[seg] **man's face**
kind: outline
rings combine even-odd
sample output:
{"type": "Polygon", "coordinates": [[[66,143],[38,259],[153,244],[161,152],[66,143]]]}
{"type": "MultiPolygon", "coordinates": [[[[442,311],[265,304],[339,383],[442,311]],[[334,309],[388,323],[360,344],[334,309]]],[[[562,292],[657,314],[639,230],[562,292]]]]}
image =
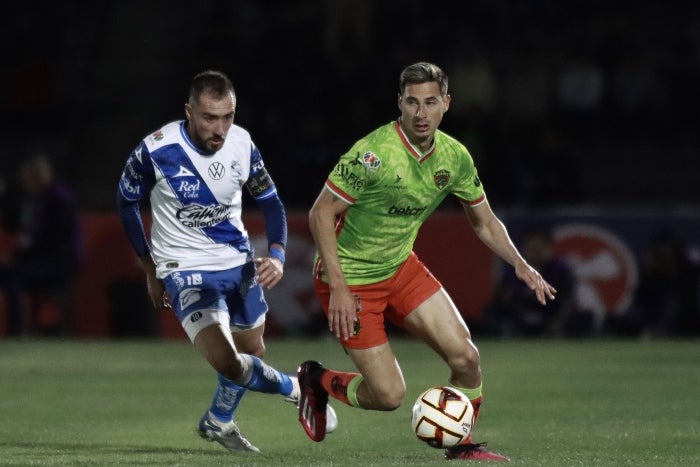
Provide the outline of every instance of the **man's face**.
{"type": "Polygon", "coordinates": [[[187,129],[189,136],[198,147],[209,152],[217,152],[223,145],[227,134],[233,123],[236,103],[234,95],[230,93],[222,99],[218,99],[205,91],[200,97],[198,102],[193,104],[185,103],[185,111],[188,122],[187,129]]]}
{"type": "Polygon", "coordinates": [[[418,84],[406,84],[403,94],[398,95],[398,106],[401,112],[401,126],[411,142],[416,145],[431,144],[434,134],[442,120],[443,115],[447,110],[451,99],[449,95],[444,96],[440,95],[440,88],[438,82],[427,82],[418,84]]]}

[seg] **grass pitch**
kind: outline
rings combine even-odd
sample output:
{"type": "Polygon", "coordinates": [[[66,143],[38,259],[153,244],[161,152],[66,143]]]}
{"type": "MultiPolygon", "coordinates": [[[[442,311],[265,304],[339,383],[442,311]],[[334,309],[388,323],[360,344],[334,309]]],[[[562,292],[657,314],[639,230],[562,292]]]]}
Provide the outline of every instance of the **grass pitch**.
{"type": "MultiPolygon", "coordinates": [[[[418,442],[410,430],[410,411],[413,400],[428,386],[446,383],[447,369],[431,351],[414,340],[394,339],[392,343],[407,380],[408,394],[402,407],[393,413],[355,410],[332,401],[339,418],[339,428],[321,443],[309,441],[298,422],[295,408],[279,396],[247,393],[237,414],[240,428],[263,453],[230,453],[216,443],[203,442],[195,433],[196,422],[209,405],[215,386],[215,375],[187,341],[90,341],[0,340],[0,465],[158,465],[181,466],[227,465],[256,466],[361,466],[445,465],[441,451],[418,442]]],[[[493,341],[476,339],[482,355],[485,401],[474,439],[489,442],[489,448],[512,457],[512,466],[641,466],[700,465],[700,341],[493,341]]],[[[352,370],[351,363],[335,341],[319,339],[301,340],[268,340],[266,361],[291,373],[301,361],[314,358],[333,368],[352,370]]]]}

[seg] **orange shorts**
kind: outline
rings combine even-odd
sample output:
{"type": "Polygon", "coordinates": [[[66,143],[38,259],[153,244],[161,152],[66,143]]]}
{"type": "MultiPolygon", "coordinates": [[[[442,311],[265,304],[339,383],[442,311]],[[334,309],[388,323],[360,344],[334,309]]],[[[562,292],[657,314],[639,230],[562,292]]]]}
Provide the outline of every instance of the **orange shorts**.
{"type": "MultiPolygon", "coordinates": [[[[419,259],[413,251],[406,260],[391,278],[374,284],[349,286],[352,293],[358,296],[361,302],[361,310],[358,314],[359,322],[359,330],[355,335],[346,340],[341,338],[340,343],[345,347],[355,349],[364,349],[374,347],[387,342],[388,338],[385,327],[385,317],[401,328],[404,319],[407,315],[435,293],[441,289],[442,285],[419,259]]],[[[314,286],[317,297],[327,316],[330,297],[329,285],[316,276],[314,280],[314,286]]]]}

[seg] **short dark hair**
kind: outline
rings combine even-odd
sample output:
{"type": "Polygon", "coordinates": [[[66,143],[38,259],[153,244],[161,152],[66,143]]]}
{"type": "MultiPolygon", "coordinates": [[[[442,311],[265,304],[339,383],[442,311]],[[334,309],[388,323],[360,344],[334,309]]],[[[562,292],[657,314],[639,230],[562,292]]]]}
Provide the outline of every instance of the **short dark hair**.
{"type": "Polygon", "coordinates": [[[440,88],[441,95],[445,96],[448,92],[448,78],[444,71],[437,65],[427,62],[419,62],[408,66],[400,73],[399,89],[402,95],[407,84],[419,84],[427,82],[437,82],[440,88]]]}
{"type": "Polygon", "coordinates": [[[235,96],[234,88],[230,79],[222,72],[215,70],[205,70],[194,76],[191,83],[189,95],[189,100],[190,104],[196,104],[199,100],[200,96],[205,92],[212,94],[215,98],[225,98],[230,92],[235,96]]]}

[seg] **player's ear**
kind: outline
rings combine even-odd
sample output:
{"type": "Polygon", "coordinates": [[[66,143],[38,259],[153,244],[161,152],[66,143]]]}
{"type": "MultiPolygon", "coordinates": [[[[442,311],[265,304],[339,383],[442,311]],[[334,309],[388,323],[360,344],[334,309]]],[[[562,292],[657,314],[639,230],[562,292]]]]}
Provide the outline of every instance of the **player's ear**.
{"type": "Polygon", "coordinates": [[[444,105],[443,114],[447,112],[449,108],[449,106],[451,102],[451,96],[452,95],[448,94],[443,97],[444,105]]]}
{"type": "Polygon", "coordinates": [[[402,97],[401,93],[398,93],[397,96],[397,105],[399,109],[401,109],[402,97]]]}
{"type": "Polygon", "coordinates": [[[188,121],[190,121],[192,118],[192,108],[190,104],[189,103],[185,103],[184,110],[185,108],[185,114],[188,121]]]}

